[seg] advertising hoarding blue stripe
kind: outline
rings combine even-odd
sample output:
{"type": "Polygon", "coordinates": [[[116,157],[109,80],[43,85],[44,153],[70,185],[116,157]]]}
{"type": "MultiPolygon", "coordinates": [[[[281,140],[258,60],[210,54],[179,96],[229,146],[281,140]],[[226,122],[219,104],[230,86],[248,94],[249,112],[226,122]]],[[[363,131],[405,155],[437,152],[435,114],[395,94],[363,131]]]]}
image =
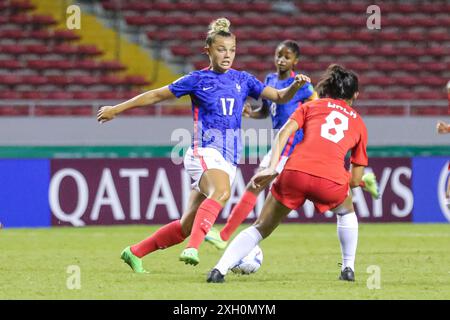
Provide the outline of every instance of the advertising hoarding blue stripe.
{"type": "Polygon", "coordinates": [[[50,177],[50,160],[46,159],[0,159],[0,221],[4,227],[49,227],[51,219],[48,197],[48,193],[50,177]]]}
{"type": "Polygon", "coordinates": [[[438,222],[446,222],[450,221],[450,209],[445,207],[445,191],[449,173],[448,170],[449,157],[414,157],[412,163],[412,184],[414,195],[413,222],[421,223],[438,222]]]}

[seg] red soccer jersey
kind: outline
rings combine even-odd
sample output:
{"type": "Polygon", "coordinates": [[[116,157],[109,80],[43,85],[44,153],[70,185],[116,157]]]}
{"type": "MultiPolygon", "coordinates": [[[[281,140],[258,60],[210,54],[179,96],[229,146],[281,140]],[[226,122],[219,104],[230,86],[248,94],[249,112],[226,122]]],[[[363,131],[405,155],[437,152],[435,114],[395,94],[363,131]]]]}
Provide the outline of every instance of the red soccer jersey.
{"type": "Polygon", "coordinates": [[[366,150],[367,140],[367,130],[364,123],[359,114],[349,106],[342,100],[325,98],[302,104],[289,118],[297,122],[299,129],[303,127],[304,133],[304,139],[295,148],[285,166],[285,169],[301,171],[316,176],[328,179],[340,184],[344,184],[349,183],[350,173],[345,169],[344,164],[345,157],[348,151],[351,150],[351,162],[358,165],[368,166],[368,159],[366,150]]]}

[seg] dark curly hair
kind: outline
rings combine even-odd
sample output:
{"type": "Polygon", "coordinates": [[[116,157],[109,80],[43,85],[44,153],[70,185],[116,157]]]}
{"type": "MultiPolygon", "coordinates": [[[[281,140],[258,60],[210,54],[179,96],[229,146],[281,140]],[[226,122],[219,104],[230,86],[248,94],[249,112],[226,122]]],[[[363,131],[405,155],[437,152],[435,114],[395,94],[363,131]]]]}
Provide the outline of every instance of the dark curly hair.
{"type": "Polygon", "coordinates": [[[358,77],[353,71],[347,70],[342,66],[337,64],[331,64],[326,70],[317,84],[316,89],[320,98],[324,98],[327,97],[335,99],[352,99],[355,93],[359,91],[358,86],[358,77]]]}

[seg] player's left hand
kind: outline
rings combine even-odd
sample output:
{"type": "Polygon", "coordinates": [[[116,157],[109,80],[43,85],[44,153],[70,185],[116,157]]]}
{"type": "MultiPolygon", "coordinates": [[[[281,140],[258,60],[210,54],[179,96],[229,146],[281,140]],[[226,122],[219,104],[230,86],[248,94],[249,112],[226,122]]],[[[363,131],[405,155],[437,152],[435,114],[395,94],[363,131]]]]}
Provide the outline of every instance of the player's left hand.
{"type": "Polygon", "coordinates": [[[242,116],[247,118],[251,118],[252,112],[253,112],[251,104],[247,102],[245,102],[244,105],[242,116]]]}
{"type": "Polygon", "coordinates": [[[97,113],[97,121],[101,123],[103,123],[112,120],[116,115],[113,108],[115,108],[112,106],[104,106],[100,108],[97,113]]]}
{"type": "Polygon", "coordinates": [[[279,173],[275,170],[270,168],[267,168],[259,172],[252,178],[251,183],[252,187],[254,188],[258,188],[267,184],[275,178],[278,174],[279,173]]]}
{"type": "Polygon", "coordinates": [[[295,83],[300,87],[301,87],[307,83],[311,83],[311,79],[307,76],[302,74],[297,74],[295,77],[295,83]]]}

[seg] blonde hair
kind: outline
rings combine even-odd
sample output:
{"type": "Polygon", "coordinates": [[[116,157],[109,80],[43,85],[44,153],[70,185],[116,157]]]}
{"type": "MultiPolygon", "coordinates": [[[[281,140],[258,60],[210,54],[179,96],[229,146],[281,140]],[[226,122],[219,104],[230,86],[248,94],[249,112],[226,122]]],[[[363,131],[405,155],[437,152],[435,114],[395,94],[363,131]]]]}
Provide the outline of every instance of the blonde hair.
{"type": "Polygon", "coordinates": [[[233,35],[230,31],[230,25],[231,25],[230,21],[226,18],[222,17],[223,18],[219,18],[214,21],[210,23],[207,35],[206,41],[206,45],[210,45],[213,43],[215,36],[219,35],[222,36],[226,37],[233,36],[233,35]]]}

